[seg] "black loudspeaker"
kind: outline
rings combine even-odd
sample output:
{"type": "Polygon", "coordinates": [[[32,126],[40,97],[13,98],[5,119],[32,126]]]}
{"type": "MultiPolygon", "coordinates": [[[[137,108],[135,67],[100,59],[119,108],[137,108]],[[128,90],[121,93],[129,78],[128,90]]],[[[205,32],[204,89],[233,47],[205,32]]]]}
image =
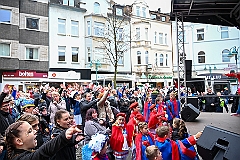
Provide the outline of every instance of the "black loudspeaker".
{"type": "Polygon", "coordinates": [[[240,135],[238,134],[227,131],[213,126],[206,126],[200,138],[198,139],[197,144],[197,149],[198,153],[202,158],[204,160],[235,160],[239,158],[240,156],[239,146],[240,140],[240,135]]]}
{"type": "Polygon", "coordinates": [[[186,81],[191,80],[192,76],[192,60],[185,60],[185,75],[186,81]]]}
{"type": "Polygon", "coordinates": [[[193,105],[195,108],[199,109],[198,104],[198,97],[190,96],[192,97],[187,97],[187,104],[189,104],[189,103],[193,105]]]}
{"type": "Polygon", "coordinates": [[[199,116],[200,112],[198,109],[191,104],[189,103],[190,104],[185,104],[185,105],[182,109],[181,114],[181,118],[185,121],[193,121],[199,116]]]}

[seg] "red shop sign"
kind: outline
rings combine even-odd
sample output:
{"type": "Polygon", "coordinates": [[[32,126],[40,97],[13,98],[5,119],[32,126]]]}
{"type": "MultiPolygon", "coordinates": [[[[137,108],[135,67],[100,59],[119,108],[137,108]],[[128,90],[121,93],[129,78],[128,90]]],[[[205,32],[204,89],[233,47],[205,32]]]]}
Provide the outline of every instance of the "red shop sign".
{"type": "Polygon", "coordinates": [[[12,77],[13,78],[48,78],[48,73],[46,72],[39,72],[39,73],[35,71],[25,70],[18,70],[15,72],[3,72],[3,77],[8,78],[12,77]]]}

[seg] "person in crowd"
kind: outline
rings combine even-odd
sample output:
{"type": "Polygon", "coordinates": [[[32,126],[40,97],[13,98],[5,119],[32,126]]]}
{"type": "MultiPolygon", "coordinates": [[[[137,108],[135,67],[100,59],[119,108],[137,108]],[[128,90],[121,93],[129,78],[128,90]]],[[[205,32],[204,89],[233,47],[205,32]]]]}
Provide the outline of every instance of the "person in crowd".
{"type": "Polygon", "coordinates": [[[162,155],[160,151],[157,146],[153,145],[147,147],[145,152],[146,156],[148,159],[149,160],[162,160],[162,155]]]}
{"type": "Polygon", "coordinates": [[[148,96],[146,99],[145,103],[144,104],[144,117],[146,122],[148,122],[150,117],[150,107],[152,104],[152,100],[151,96],[148,96]]]}
{"type": "Polygon", "coordinates": [[[84,137],[85,135],[84,145],[82,149],[82,158],[88,160],[91,158],[92,150],[89,149],[89,145],[88,144],[91,139],[91,137],[97,133],[104,134],[108,134],[110,133],[110,129],[106,129],[106,127],[100,124],[98,118],[98,114],[95,109],[91,108],[87,110],[86,116],[86,120],[84,130],[84,137]]]}
{"type": "Polygon", "coordinates": [[[193,145],[195,145],[197,141],[197,139],[199,139],[202,133],[203,132],[198,132],[197,134],[184,139],[185,140],[180,140],[174,141],[169,139],[170,131],[168,126],[161,126],[156,129],[156,131],[157,137],[155,141],[156,146],[158,147],[162,154],[162,158],[165,159],[169,160],[180,159],[189,160],[193,160],[197,159],[197,154],[193,145]]]}
{"type": "Polygon", "coordinates": [[[132,103],[129,107],[129,108],[131,111],[131,113],[129,119],[130,120],[138,114],[141,114],[140,109],[138,102],[136,102],[132,103]]]}
{"type": "MultiPolygon", "coordinates": [[[[234,116],[240,117],[240,101],[239,96],[237,96],[233,98],[233,102],[231,110],[231,114],[229,115],[234,116]]],[[[239,95],[239,93],[237,90],[236,95],[239,95]]]]}
{"type": "Polygon", "coordinates": [[[96,105],[99,100],[98,98],[93,100],[92,99],[92,94],[88,92],[87,92],[83,94],[83,99],[80,103],[81,113],[82,121],[83,129],[85,125],[85,119],[87,110],[94,107],[94,105],[96,105]]]}
{"type": "Polygon", "coordinates": [[[172,135],[171,139],[175,141],[178,140],[182,140],[188,137],[189,137],[189,136],[185,123],[182,119],[176,118],[173,119],[172,135]]]}
{"type": "Polygon", "coordinates": [[[111,123],[113,122],[115,118],[114,119],[114,115],[111,108],[110,103],[107,99],[107,97],[110,91],[110,88],[107,89],[109,90],[102,92],[104,93],[100,93],[98,96],[99,102],[97,102],[98,114],[99,118],[101,119],[105,119],[105,121],[109,123],[109,122],[111,123]]]}
{"type": "Polygon", "coordinates": [[[55,124],[53,125],[57,125],[55,123],[54,116],[55,118],[55,114],[57,111],[63,109],[61,110],[66,110],[66,103],[65,101],[61,99],[60,94],[57,92],[52,92],[52,95],[53,99],[50,103],[48,110],[48,111],[50,115],[50,123],[55,124]]]}
{"type": "Polygon", "coordinates": [[[8,159],[11,160],[49,160],[49,158],[53,157],[55,154],[57,152],[65,146],[74,143],[72,142],[76,140],[79,141],[83,139],[83,137],[81,136],[74,137],[72,136],[76,133],[81,132],[76,126],[73,126],[62,132],[60,135],[46,143],[46,144],[41,146],[41,147],[34,151],[32,149],[36,148],[37,143],[36,138],[36,132],[28,122],[23,121],[19,121],[12,124],[7,128],[6,133],[6,143],[8,150],[8,159]]]}
{"type": "Polygon", "coordinates": [[[47,107],[45,106],[41,106],[39,109],[39,130],[43,137],[43,141],[45,142],[49,140],[50,138],[50,130],[49,126],[50,116],[47,111],[47,107]]]}
{"type": "Polygon", "coordinates": [[[21,102],[21,103],[22,114],[28,113],[32,114],[34,109],[35,109],[36,105],[35,107],[34,100],[32,99],[27,98],[25,99],[21,102]]]}
{"type": "Polygon", "coordinates": [[[91,141],[89,143],[89,149],[90,147],[93,152],[92,153],[92,160],[109,160],[108,155],[106,154],[108,147],[108,140],[109,140],[108,136],[103,134],[98,134],[98,133],[94,135],[93,134],[91,141]]]}
{"type": "Polygon", "coordinates": [[[171,92],[170,95],[170,99],[167,103],[168,107],[166,107],[170,110],[168,111],[172,113],[168,114],[168,119],[172,125],[172,122],[173,118],[180,118],[180,108],[181,104],[179,100],[177,100],[174,92],[171,92]]]}
{"type": "Polygon", "coordinates": [[[126,93],[123,93],[123,95],[120,100],[119,104],[119,108],[120,112],[127,114],[129,111],[130,102],[129,98],[128,98],[126,93]]]}
{"type": "Polygon", "coordinates": [[[158,94],[160,95],[156,98],[156,102],[155,102],[158,114],[159,113],[163,113],[164,112],[165,114],[167,107],[165,104],[162,94],[158,94]]]}
{"type": "MultiPolygon", "coordinates": [[[[67,129],[71,127],[70,118],[69,119],[70,115],[69,112],[65,110],[60,110],[56,112],[54,117],[55,125],[54,129],[53,129],[51,137],[53,138],[53,139],[59,135],[67,129]]],[[[56,153],[51,159],[52,160],[67,160],[71,159],[72,160],[76,160],[76,150],[75,145],[79,142],[74,142],[65,146],[57,152],[56,153]]],[[[75,138],[75,135],[74,136],[75,138]]]]}
{"type": "Polygon", "coordinates": [[[218,104],[219,104],[216,108],[216,112],[219,112],[223,113],[223,108],[225,108],[225,109],[228,114],[228,108],[226,103],[226,99],[221,97],[221,93],[219,92],[217,92],[218,100],[218,104]]]}
{"type": "Polygon", "coordinates": [[[37,131],[37,137],[36,135],[37,144],[36,148],[38,148],[44,143],[42,134],[43,133],[39,132],[39,117],[37,117],[37,116],[30,113],[24,113],[26,114],[22,114],[17,121],[25,121],[29,123],[32,127],[33,129],[37,131]]]}
{"type": "Polygon", "coordinates": [[[151,133],[151,132],[148,131],[148,124],[145,122],[140,122],[138,125],[138,127],[139,131],[140,131],[136,137],[135,141],[136,147],[136,160],[147,160],[147,158],[145,152],[146,148],[151,145],[154,145],[154,137],[151,133]]]}
{"type": "Polygon", "coordinates": [[[140,112],[143,113],[144,111],[144,107],[143,103],[144,105],[143,98],[138,92],[138,90],[134,90],[132,95],[130,99],[130,103],[137,102],[138,102],[138,104],[140,108],[140,112]]]}
{"type": "Polygon", "coordinates": [[[154,104],[150,106],[150,111],[151,111],[149,120],[148,127],[151,133],[155,136],[156,132],[155,134],[155,130],[158,126],[162,126],[164,123],[164,122],[166,123],[167,122],[167,118],[165,116],[165,112],[159,113],[157,113],[157,109],[155,104],[154,104]]]}
{"type": "Polygon", "coordinates": [[[81,96],[80,94],[76,94],[75,97],[74,101],[73,99],[73,103],[72,105],[74,117],[76,124],[79,128],[81,128],[82,122],[81,111],[80,104],[81,100],[81,96]]]}
{"type": "MultiPolygon", "coordinates": [[[[5,132],[7,128],[10,124],[14,123],[14,121],[10,113],[10,103],[11,99],[9,99],[9,91],[8,84],[6,84],[3,89],[3,91],[0,96],[0,136],[4,137],[5,136],[5,132]]],[[[6,146],[2,143],[1,142],[0,149],[2,149],[1,153],[0,154],[0,158],[1,156],[3,160],[4,159],[6,158],[6,146]]]]}
{"type": "Polygon", "coordinates": [[[52,91],[51,90],[43,89],[42,95],[42,99],[45,100],[47,105],[47,109],[49,109],[50,103],[51,103],[53,99],[52,95],[52,91]]]}
{"type": "Polygon", "coordinates": [[[211,88],[208,88],[208,91],[205,98],[205,111],[208,112],[216,112],[216,108],[219,104],[218,103],[218,97],[215,97],[217,96],[213,93],[211,88]]]}
{"type": "Polygon", "coordinates": [[[129,152],[128,150],[129,148],[127,141],[127,136],[128,136],[125,125],[125,119],[126,115],[124,113],[120,113],[116,115],[116,120],[112,127],[112,132],[110,140],[110,145],[113,151],[113,155],[114,155],[116,160],[126,160],[127,157],[129,152]]]}

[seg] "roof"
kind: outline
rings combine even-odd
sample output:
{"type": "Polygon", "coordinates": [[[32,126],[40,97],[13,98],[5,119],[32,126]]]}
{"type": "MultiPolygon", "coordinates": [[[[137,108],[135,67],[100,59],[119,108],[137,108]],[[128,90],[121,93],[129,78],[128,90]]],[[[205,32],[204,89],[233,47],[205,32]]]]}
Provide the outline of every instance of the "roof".
{"type": "Polygon", "coordinates": [[[238,0],[172,0],[171,5],[171,20],[175,20],[175,14],[179,15],[183,14],[183,21],[185,22],[202,23],[209,24],[226,26],[230,26],[240,28],[240,1],[238,0]]]}

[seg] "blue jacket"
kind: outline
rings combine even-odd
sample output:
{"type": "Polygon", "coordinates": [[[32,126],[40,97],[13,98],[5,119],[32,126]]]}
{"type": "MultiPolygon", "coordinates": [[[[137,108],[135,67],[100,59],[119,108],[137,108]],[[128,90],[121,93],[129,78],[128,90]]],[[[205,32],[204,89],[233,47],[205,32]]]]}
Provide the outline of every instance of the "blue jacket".
{"type": "Polygon", "coordinates": [[[73,104],[73,107],[74,113],[72,114],[76,115],[80,115],[81,111],[80,105],[80,101],[76,101],[75,99],[75,104],[73,104]]]}

